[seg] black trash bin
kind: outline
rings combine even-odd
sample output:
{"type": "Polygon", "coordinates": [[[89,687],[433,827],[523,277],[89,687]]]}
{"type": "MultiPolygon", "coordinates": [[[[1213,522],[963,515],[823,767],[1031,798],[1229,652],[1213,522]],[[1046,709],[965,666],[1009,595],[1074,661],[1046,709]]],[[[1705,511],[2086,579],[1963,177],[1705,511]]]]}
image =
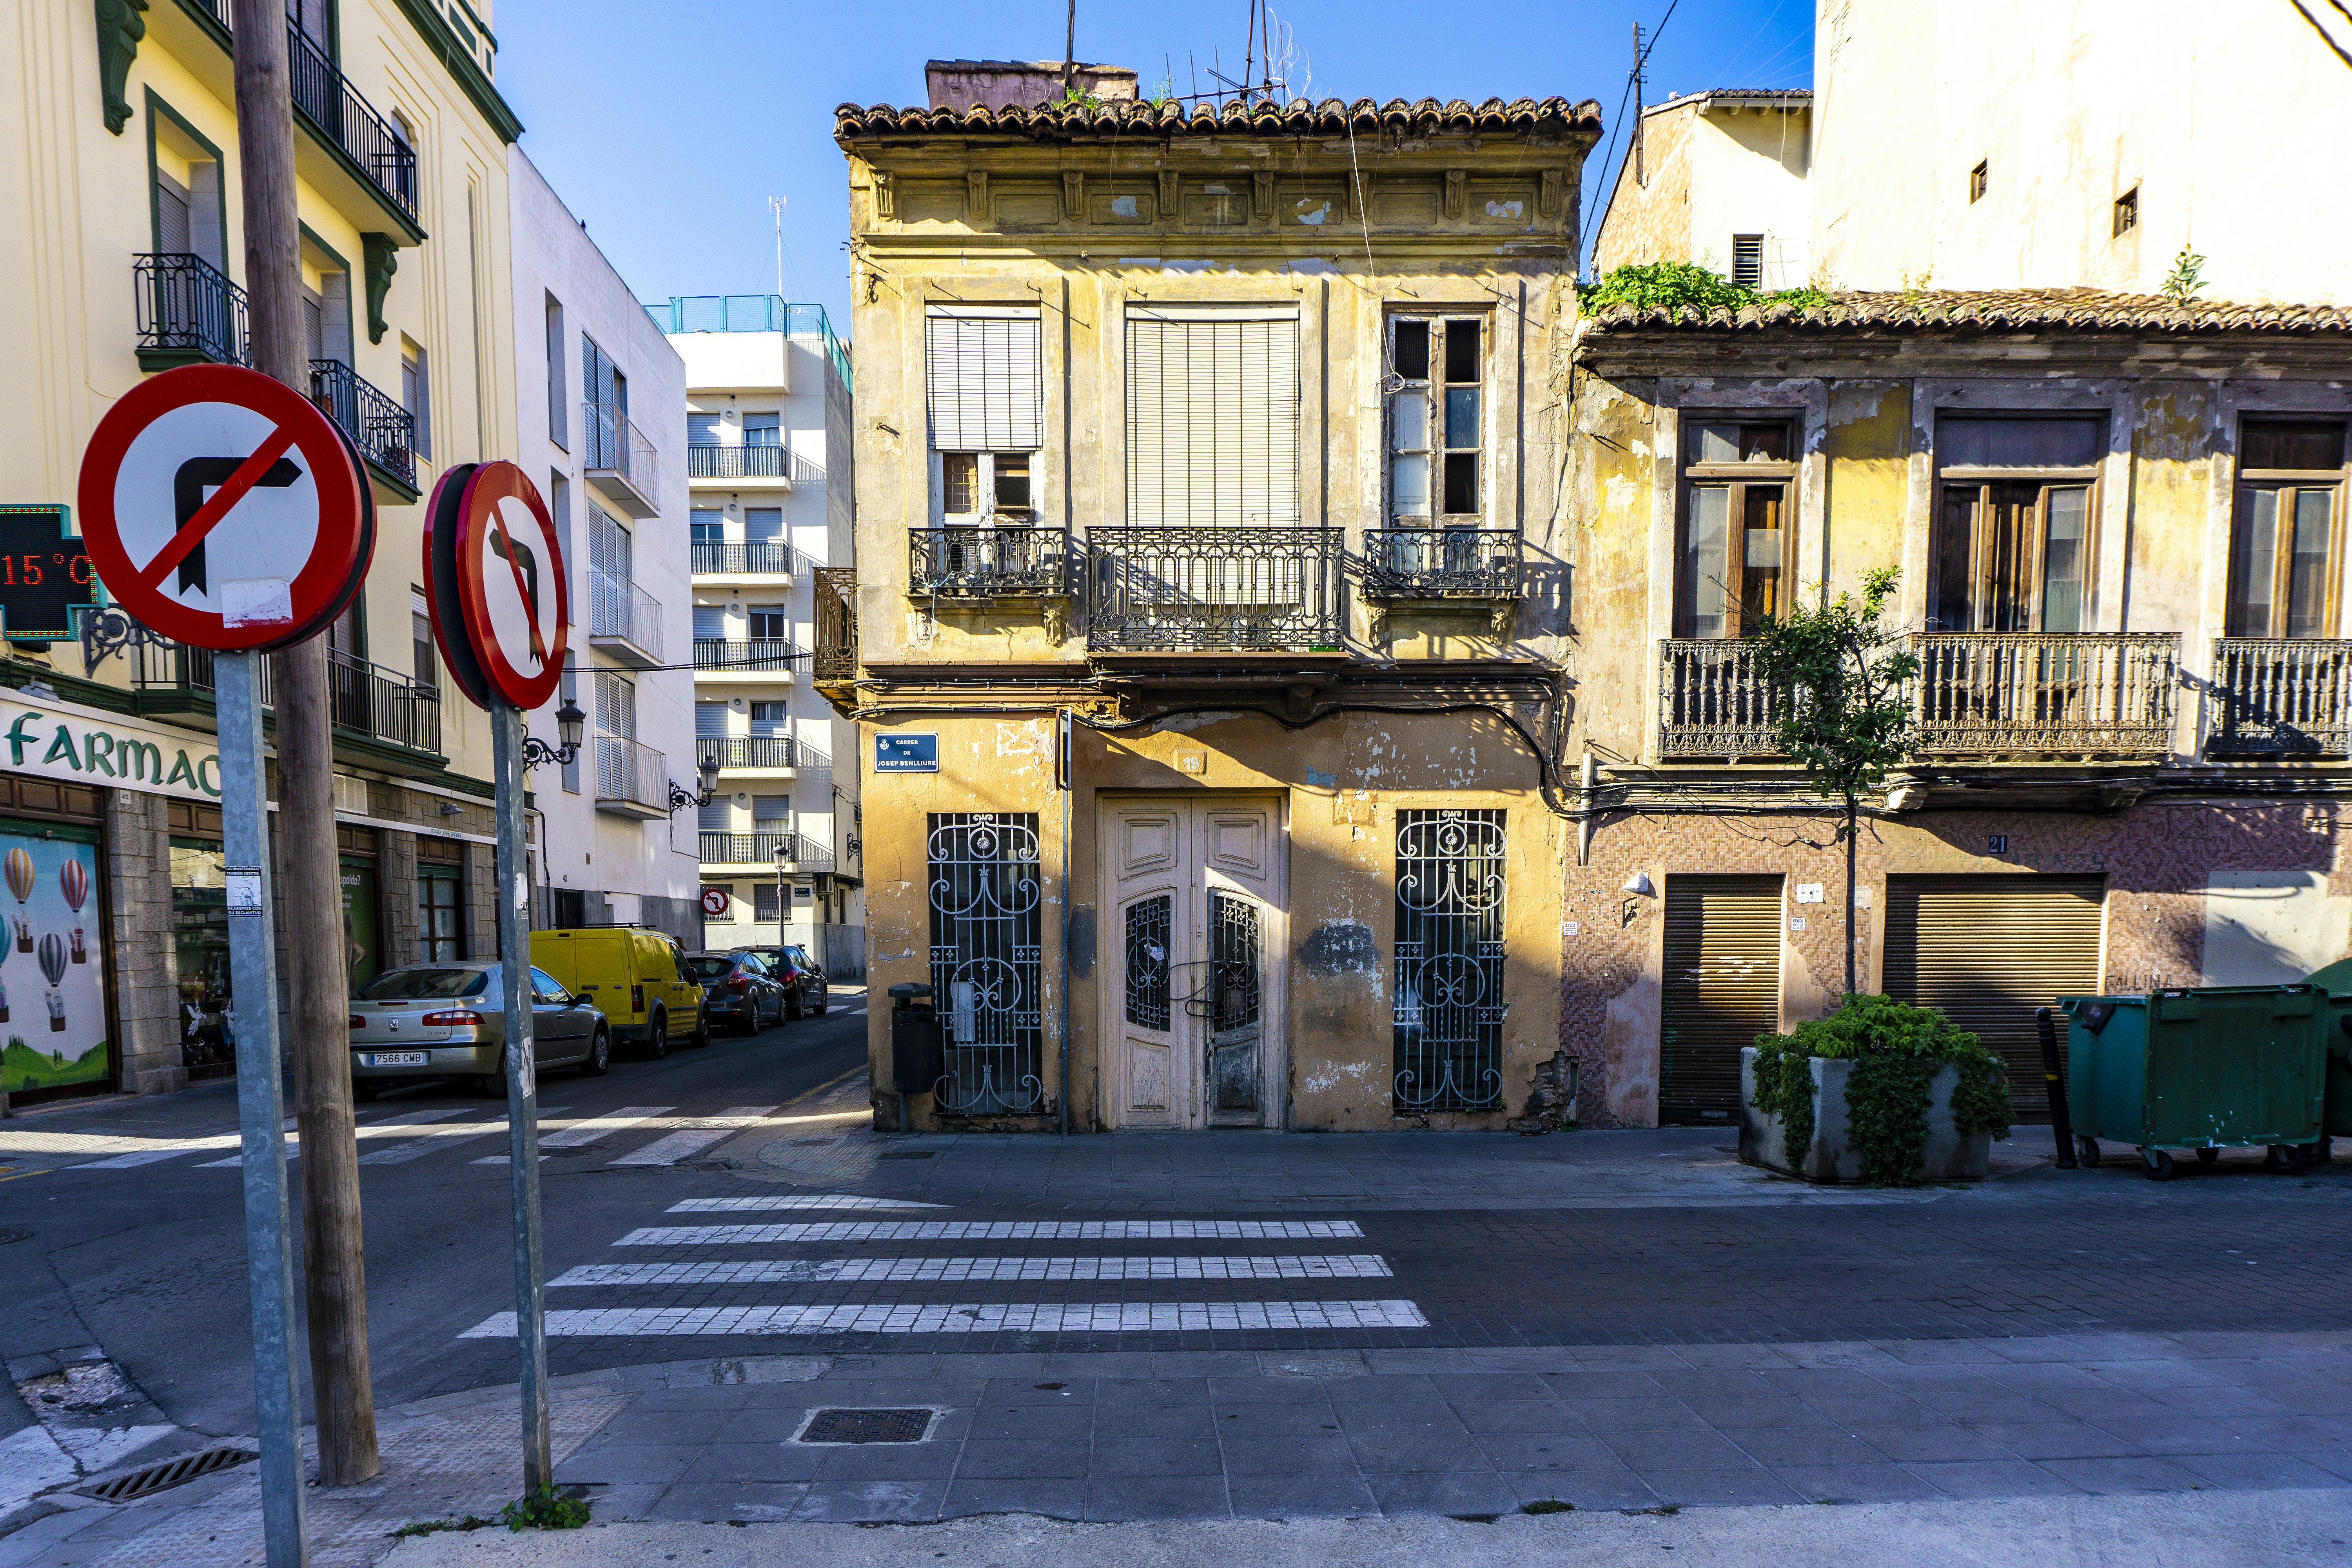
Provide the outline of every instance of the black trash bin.
{"type": "Polygon", "coordinates": [[[893,1058],[893,1087],[900,1097],[901,1131],[908,1125],[908,1096],[933,1092],[943,1071],[942,1022],[934,1012],[931,984],[920,983],[903,983],[890,986],[893,1058]]]}

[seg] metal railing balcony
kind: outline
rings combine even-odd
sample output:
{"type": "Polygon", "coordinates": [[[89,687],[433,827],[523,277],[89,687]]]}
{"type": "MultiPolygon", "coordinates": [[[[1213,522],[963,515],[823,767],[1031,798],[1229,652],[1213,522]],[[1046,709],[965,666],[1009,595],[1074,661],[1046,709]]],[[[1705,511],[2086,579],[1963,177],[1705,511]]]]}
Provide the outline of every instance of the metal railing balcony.
{"type": "Polygon", "coordinates": [[[2147,754],[2165,752],[2171,747],[2180,640],[2178,633],[1922,633],[1910,639],[1921,667],[1916,681],[1916,751],[1923,754],[2011,755],[2147,754]]]}
{"type": "Polygon", "coordinates": [[[909,530],[909,595],[950,599],[986,599],[1003,596],[1058,596],[1068,593],[1069,535],[1066,528],[1022,525],[950,525],[909,530]]]}
{"type": "Polygon", "coordinates": [[[820,683],[855,681],[858,668],[856,569],[852,567],[823,567],[813,571],[815,643],[812,663],[812,679],[820,683]]]}
{"type": "Polygon", "coordinates": [[[780,848],[799,871],[834,871],[836,858],[830,849],[797,833],[787,830],[760,829],[749,832],[699,831],[699,858],[702,864],[760,868],[773,872],[780,848]]]}
{"type": "Polygon", "coordinates": [[[792,673],[799,650],[786,638],[734,639],[697,637],[694,643],[694,668],[698,671],[723,673],[792,673]]]}
{"type": "MultiPolygon", "coordinates": [[[[328,650],[330,716],[334,730],[436,756],[441,755],[441,697],[438,689],[339,650],[328,650]]],[[[215,690],[215,653],[162,640],[131,644],[125,650],[132,686],[142,692],[171,690],[210,697],[215,690]]],[[[266,708],[274,704],[274,656],[262,661],[260,700],[266,708]]]]}
{"type": "Polygon", "coordinates": [[[1365,531],[1360,565],[1361,591],[1367,597],[1517,599],[1522,593],[1522,539],[1517,530],[1402,527],[1365,531]]]}
{"type": "Polygon", "coordinates": [[[2221,638],[2216,641],[2211,690],[2213,708],[2207,753],[2231,756],[2307,756],[2352,754],[2352,641],[2331,639],[2221,638]]]}
{"type": "Polygon", "coordinates": [[[619,806],[649,815],[667,815],[669,781],[666,753],[632,740],[610,734],[594,737],[594,767],[597,803],[601,806],[619,806]]]}
{"type": "Polygon", "coordinates": [[[1774,724],[1783,706],[1780,691],[1768,688],[1761,676],[1755,643],[1734,639],[1669,639],[1660,644],[1660,754],[1666,756],[1769,756],[1779,751],[1774,724]]]}
{"type": "Polygon", "coordinates": [[[367,458],[413,491],[418,488],[414,447],[414,415],[339,360],[316,359],[310,361],[310,400],[340,425],[367,458]]]}
{"type": "Polygon", "coordinates": [[[177,363],[205,362],[244,364],[249,363],[248,307],[246,292],[204,258],[184,253],[140,255],[134,260],[139,335],[138,350],[142,361],[162,360],[177,363]]]}
{"type": "Polygon", "coordinates": [[[1177,652],[1342,653],[1344,614],[1340,530],[1306,526],[1118,527],[1090,531],[1088,649],[1100,653],[1177,652]]]}
{"type": "Polygon", "coordinates": [[[633,517],[647,517],[658,514],[659,463],[657,449],[623,408],[592,400],[583,402],[584,463],[589,479],[601,482],[633,517]]]}
{"type": "Polygon", "coordinates": [[[331,58],[297,26],[289,22],[289,65],[293,107],[332,145],[341,149],[392,205],[414,222],[417,216],[417,161],[415,153],[346,79],[331,58]]]}
{"type": "Polygon", "coordinates": [[[688,475],[691,479],[790,479],[789,449],[780,445],[697,443],[688,446],[688,475]]]}
{"type": "Polygon", "coordinates": [[[794,736],[706,736],[696,738],[698,767],[707,763],[726,770],[797,770],[828,765],[825,758],[794,736]]]}
{"type": "Polygon", "coordinates": [[[607,572],[592,569],[589,574],[589,631],[592,641],[625,642],[651,660],[658,661],[662,641],[662,607],[659,601],[630,579],[607,572]]]}
{"type": "Polygon", "coordinates": [[[764,541],[692,542],[690,545],[690,573],[697,575],[740,575],[759,574],[789,576],[793,570],[793,551],[784,542],[764,541]]]}

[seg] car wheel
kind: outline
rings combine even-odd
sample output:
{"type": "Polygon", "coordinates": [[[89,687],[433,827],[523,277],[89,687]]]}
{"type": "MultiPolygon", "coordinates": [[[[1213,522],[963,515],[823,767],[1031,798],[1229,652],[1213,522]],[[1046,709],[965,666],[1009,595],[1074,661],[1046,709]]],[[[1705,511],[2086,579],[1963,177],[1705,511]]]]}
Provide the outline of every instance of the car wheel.
{"type": "Polygon", "coordinates": [[[378,1080],[354,1079],[352,1088],[354,1100],[364,1103],[374,1100],[382,1091],[382,1085],[378,1080]]]}
{"type": "Polygon", "coordinates": [[[795,989],[787,994],[785,1005],[785,1017],[787,1021],[796,1021],[801,1019],[804,1013],[798,990],[795,989]]]}
{"type": "Polygon", "coordinates": [[[826,1015],[829,1005],[829,990],[822,985],[819,990],[816,1001],[812,1010],[816,1016],[823,1016],[826,1015]]]}
{"type": "Polygon", "coordinates": [[[607,1032],[600,1027],[594,1033],[591,1048],[581,1068],[583,1077],[603,1077],[609,1071],[611,1060],[611,1045],[607,1032]]]}
{"type": "Polygon", "coordinates": [[[688,1043],[695,1048],[707,1048],[712,1040],[707,1010],[698,1013],[697,1027],[688,1043]]]}
{"type": "Polygon", "coordinates": [[[506,1099],[506,1089],[501,1074],[479,1074],[471,1079],[474,1092],[479,1097],[486,1099],[506,1099]]]}
{"type": "Polygon", "coordinates": [[[661,1059],[667,1057],[671,1047],[667,1031],[666,1014],[656,1011],[650,1016],[646,1037],[646,1055],[651,1059],[661,1059]]]}

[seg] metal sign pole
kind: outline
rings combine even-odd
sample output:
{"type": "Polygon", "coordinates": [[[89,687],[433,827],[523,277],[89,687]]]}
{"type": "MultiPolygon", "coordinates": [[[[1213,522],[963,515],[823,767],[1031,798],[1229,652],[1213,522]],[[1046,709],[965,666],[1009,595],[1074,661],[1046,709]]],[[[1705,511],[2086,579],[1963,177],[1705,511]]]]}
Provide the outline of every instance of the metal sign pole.
{"type": "Polygon", "coordinates": [[[215,659],[227,922],[236,1026],[236,1047],[249,1288],[252,1312],[266,1559],[269,1568],[302,1568],[307,1563],[299,1390],[294,1360],[290,1314],[293,1294],[268,822],[259,679],[262,654],[222,651],[215,659]]]}
{"type": "Polygon", "coordinates": [[[552,1481],[545,1332],[533,1020],[529,963],[530,885],[524,839],[523,713],[502,700],[490,705],[497,816],[496,876],[502,909],[499,938],[504,1007],[505,1067],[509,1114],[510,1183],[525,1491],[531,1493],[552,1481]]]}

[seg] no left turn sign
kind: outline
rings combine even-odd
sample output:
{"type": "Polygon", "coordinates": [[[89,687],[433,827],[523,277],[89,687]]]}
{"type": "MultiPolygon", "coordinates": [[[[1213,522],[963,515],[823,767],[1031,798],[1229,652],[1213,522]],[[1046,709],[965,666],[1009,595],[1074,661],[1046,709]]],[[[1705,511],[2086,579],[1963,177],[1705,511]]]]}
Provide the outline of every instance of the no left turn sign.
{"type": "Polygon", "coordinates": [[[428,511],[425,554],[428,605],[436,637],[457,684],[478,705],[488,708],[496,700],[529,711],[549,701],[561,679],[566,653],[569,611],[566,569],[553,522],[532,481],[512,462],[496,461],[453,468],[438,482],[428,511]]]}
{"type": "Polygon", "coordinates": [[[705,915],[712,919],[724,918],[731,905],[731,896],[724,888],[712,887],[704,889],[701,898],[701,904],[705,915]]]}
{"type": "Polygon", "coordinates": [[[224,651],[274,648],[300,641],[338,612],[366,569],[373,545],[372,502],[347,441],[327,416],[289,386],[243,366],[207,365],[168,371],[134,386],[101,420],[85,453],[78,488],[84,540],[96,572],[116,603],[148,629],[191,646],[224,651]]]}

